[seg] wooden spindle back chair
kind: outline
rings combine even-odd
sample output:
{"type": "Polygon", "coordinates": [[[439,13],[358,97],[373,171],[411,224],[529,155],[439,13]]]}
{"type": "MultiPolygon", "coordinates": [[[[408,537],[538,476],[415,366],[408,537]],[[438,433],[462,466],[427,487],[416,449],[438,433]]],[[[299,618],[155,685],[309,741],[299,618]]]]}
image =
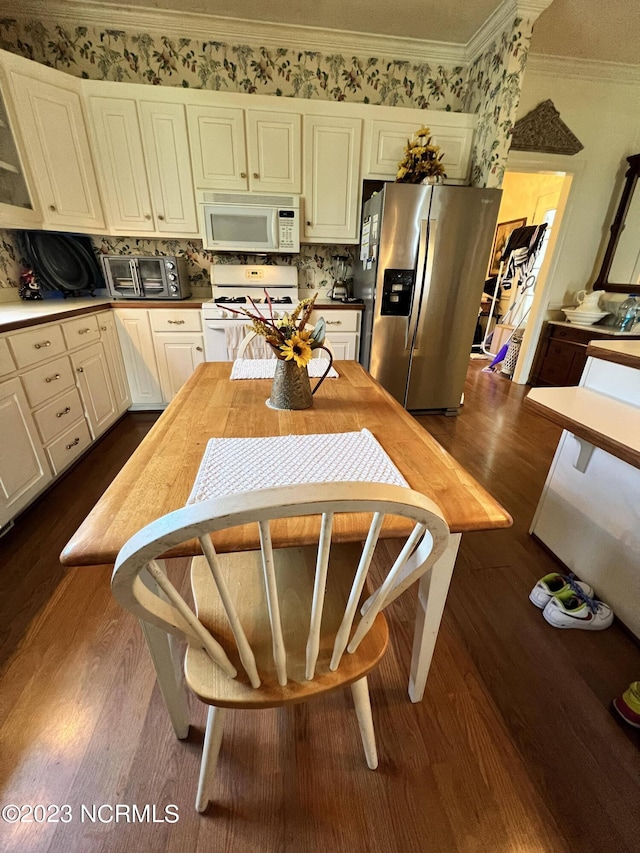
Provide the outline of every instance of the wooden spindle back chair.
{"type": "Polygon", "coordinates": [[[389,636],[382,609],[435,564],[445,550],[450,532],[438,508],[431,500],[409,488],[371,483],[349,482],[305,484],[246,492],[187,506],[156,520],[135,534],[119,552],[112,579],[112,589],[117,600],[137,617],[187,641],[185,676],[188,686],[209,708],[196,805],[199,812],[206,809],[221,740],[225,709],[273,707],[300,702],[350,684],[368,765],[375,770],[377,758],[366,676],[383,656],[389,636]],[[367,578],[385,515],[402,516],[414,524],[397,559],[384,569],[382,582],[372,591],[367,578]],[[159,558],[180,543],[198,538],[203,556],[192,558],[191,577],[195,613],[166,576],[159,558]],[[218,554],[214,545],[216,532],[244,524],[258,524],[261,550],[218,554]],[[366,542],[362,543],[332,543],[334,516],[340,513],[373,514],[366,542]],[[306,533],[317,529],[317,545],[273,549],[270,527],[281,519],[298,519],[306,533]]]}

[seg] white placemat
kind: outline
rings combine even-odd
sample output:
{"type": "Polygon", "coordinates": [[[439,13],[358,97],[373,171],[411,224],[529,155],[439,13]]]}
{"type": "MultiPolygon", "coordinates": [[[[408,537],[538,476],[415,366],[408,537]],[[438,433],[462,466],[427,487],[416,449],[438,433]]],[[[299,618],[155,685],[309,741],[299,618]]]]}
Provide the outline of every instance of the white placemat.
{"type": "Polygon", "coordinates": [[[282,436],[258,438],[211,438],[208,443],[191,493],[188,499],[188,504],[239,492],[300,483],[353,481],[382,483],[403,486],[409,486],[384,450],[368,429],[357,432],[282,436]]]}
{"type": "MultiPolygon", "coordinates": [[[[277,361],[277,358],[268,358],[264,359],[236,359],[233,364],[230,380],[251,379],[266,379],[273,378],[277,361]]],[[[309,378],[318,378],[322,376],[327,368],[329,360],[324,358],[312,358],[307,366],[309,378]]],[[[337,378],[339,373],[331,366],[327,378],[337,378]]]]}

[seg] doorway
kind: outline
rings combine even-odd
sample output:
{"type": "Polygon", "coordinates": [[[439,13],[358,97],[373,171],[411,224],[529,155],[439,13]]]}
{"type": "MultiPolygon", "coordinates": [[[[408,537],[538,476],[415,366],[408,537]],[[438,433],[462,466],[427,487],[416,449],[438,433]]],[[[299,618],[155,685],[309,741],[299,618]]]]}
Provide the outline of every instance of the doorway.
{"type": "Polygon", "coordinates": [[[498,278],[499,291],[494,310],[495,319],[491,325],[492,334],[485,349],[495,355],[508,342],[514,337],[522,342],[517,362],[513,371],[513,381],[522,384],[528,380],[522,368],[523,363],[530,364],[537,342],[537,336],[526,341],[527,331],[536,302],[540,304],[540,293],[544,290],[551,259],[565,209],[572,176],[564,171],[539,170],[530,168],[519,168],[515,166],[507,169],[502,187],[503,191],[496,232],[496,241],[508,228],[546,224],[546,228],[526,276],[511,281],[506,277],[502,283],[498,278]]]}

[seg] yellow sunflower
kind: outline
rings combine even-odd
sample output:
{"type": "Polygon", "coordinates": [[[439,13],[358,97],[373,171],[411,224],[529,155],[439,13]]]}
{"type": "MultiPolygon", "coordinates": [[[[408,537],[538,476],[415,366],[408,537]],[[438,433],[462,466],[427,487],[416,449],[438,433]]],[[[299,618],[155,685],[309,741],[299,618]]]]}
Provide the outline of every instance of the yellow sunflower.
{"type": "Polygon", "coordinates": [[[305,332],[296,333],[280,347],[284,360],[294,360],[298,367],[302,368],[306,366],[312,357],[312,350],[307,340],[303,336],[305,332]]]}

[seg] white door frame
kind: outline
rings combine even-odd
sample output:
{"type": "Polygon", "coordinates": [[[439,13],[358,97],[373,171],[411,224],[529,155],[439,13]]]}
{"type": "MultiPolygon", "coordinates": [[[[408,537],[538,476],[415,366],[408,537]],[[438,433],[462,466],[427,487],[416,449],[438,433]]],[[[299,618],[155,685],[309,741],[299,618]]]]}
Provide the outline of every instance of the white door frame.
{"type": "Polygon", "coordinates": [[[543,262],[539,273],[518,359],[512,380],[517,384],[526,384],[529,378],[542,328],[547,316],[551,285],[564,242],[568,224],[572,219],[575,194],[574,188],[577,180],[584,168],[585,163],[567,155],[553,155],[519,151],[508,154],[507,172],[562,173],[572,180],[563,183],[558,204],[556,218],[560,220],[560,227],[551,234],[543,262]]]}

